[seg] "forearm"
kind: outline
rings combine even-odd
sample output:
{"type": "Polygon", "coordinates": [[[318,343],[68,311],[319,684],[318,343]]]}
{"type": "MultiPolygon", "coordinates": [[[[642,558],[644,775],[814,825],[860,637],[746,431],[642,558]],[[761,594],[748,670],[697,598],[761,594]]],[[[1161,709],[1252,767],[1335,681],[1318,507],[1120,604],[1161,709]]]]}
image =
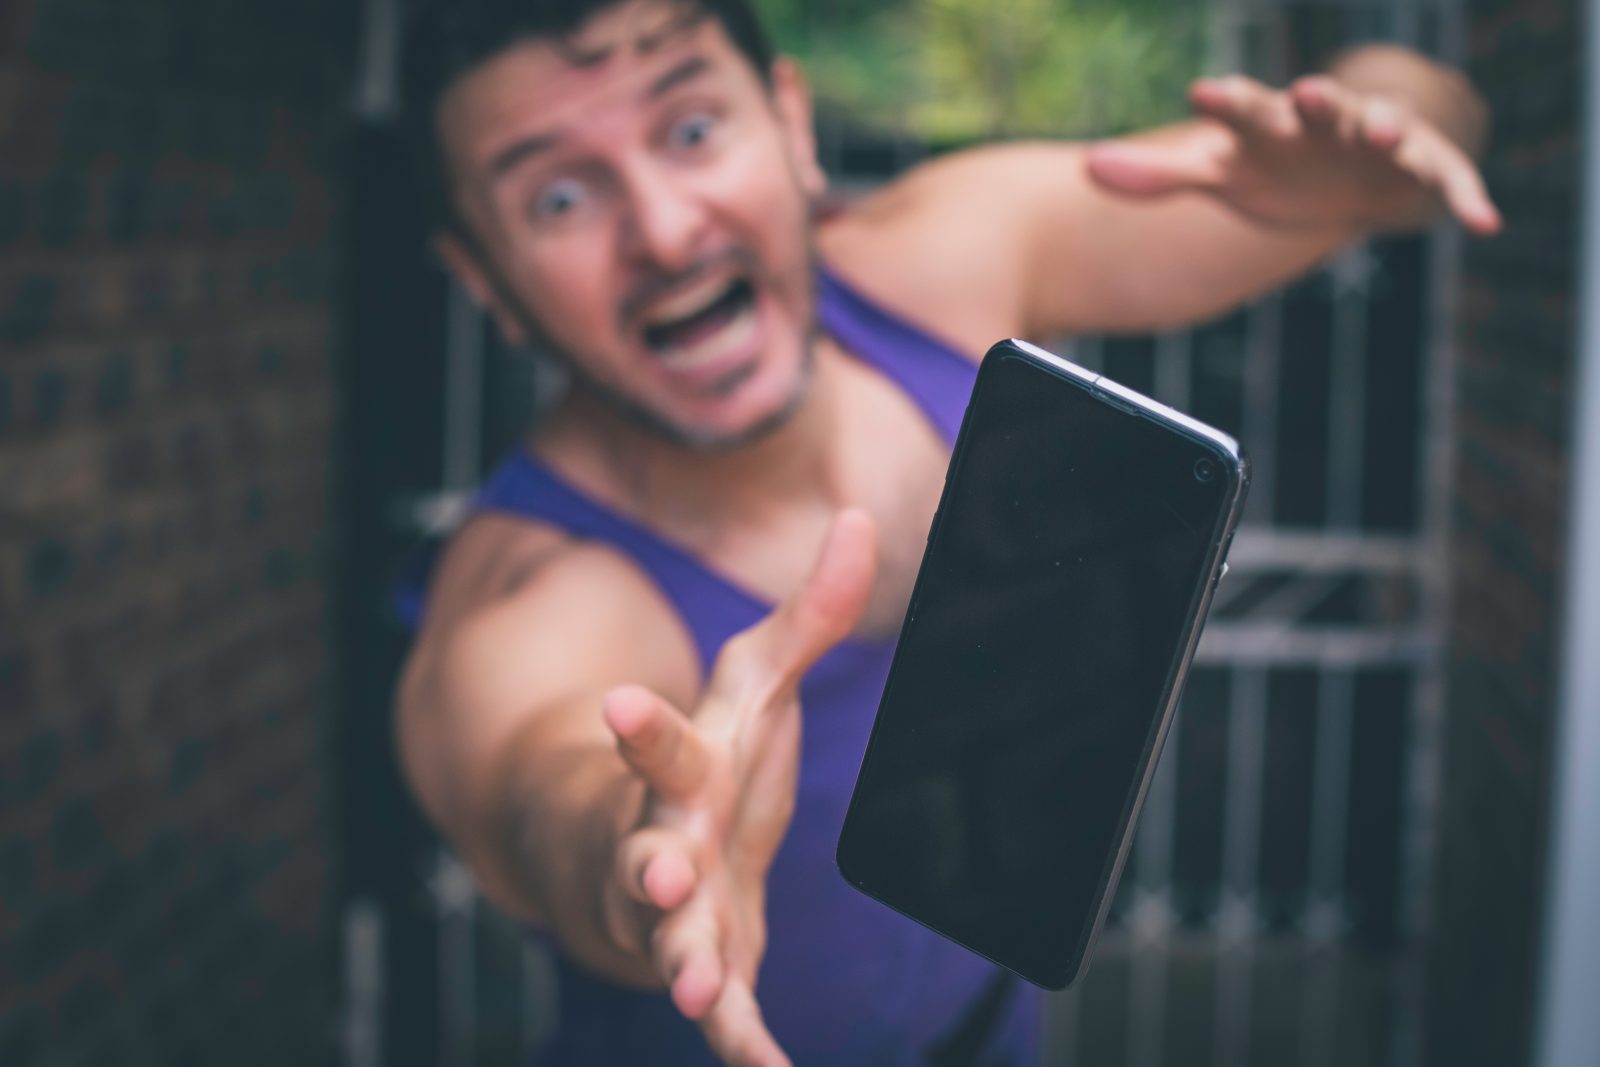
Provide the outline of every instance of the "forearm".
{"type": "Polygon", "coordinates": [[[550,931],[570,956],[595,972],[633,985],[660,985],[628,916],[615,914],[618,907],[632,908],[607,888],[614,879],[618,843],[641,820],[644,801],[643,785],[625,768],[612,743],[587,738],[569,743],[541,743],[535,738],[522,738],[506,752],[481,841],[483,866],[491,871],[497,896],[515,898],[502,902],[550,931]]]}
{"type": "Polygon", "coordinates": [[[436,645],[421,644],[413,653],[400,685],[396,739],[406,777],[418,802],[473,873],[481,891],[515,921],[553,932],[576,958],[623,979],[643,968],[616,944],[602,908],[603,890],[618,840],[639,819],[643,789],[625,767],[599,716],[599,695],[549,702],[539,709],[517,708],[514,701],[491,685],[489,694],[469,683],[492,678],[492,666],[473,660],[453,672],[436,645]]]}

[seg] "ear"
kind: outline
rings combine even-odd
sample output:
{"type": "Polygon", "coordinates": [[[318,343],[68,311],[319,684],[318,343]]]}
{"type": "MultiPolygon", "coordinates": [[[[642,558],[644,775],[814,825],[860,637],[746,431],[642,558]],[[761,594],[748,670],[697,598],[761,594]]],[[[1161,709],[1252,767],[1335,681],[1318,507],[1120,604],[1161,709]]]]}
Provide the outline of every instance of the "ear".
{"type": "Polygon", "coordinates": [[[791,157],[804,191],[815,200],[826,190],[826,177],[817,159],[812,101],[809,86],[799,65],[787,57],[777,57],[772,66],[772,93],[791,157]]]}
{"type": "Polygon", "coordinates": [[[476,306],[492,317],[504,341],[510,346],[520,346],[528,342],[527,332],[517,315],[513,314],[476,253],[458,234],[449,229],[439,229],[433,234],[431,242],[435,252],[447,270],[462,287],[476,306]]]}

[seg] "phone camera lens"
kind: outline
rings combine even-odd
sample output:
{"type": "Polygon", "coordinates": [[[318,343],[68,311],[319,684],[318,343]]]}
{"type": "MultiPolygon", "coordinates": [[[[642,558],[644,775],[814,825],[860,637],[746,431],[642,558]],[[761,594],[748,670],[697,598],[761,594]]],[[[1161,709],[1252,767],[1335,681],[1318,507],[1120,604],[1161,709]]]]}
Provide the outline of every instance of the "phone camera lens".
{"type": "Polygon", "coordinates": [[[1196,480],[1202,483],[1208,483],[1213,481],[1217,474],[1217,465],[1212,459],[1202,458],[1196,461],[1193,468],[1193,473],[1196,480]]]}

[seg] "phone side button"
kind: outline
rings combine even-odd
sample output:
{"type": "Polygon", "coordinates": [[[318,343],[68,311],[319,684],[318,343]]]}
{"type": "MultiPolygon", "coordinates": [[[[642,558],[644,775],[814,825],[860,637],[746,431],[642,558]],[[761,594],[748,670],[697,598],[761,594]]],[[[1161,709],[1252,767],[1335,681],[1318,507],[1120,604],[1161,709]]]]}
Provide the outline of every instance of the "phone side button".
{"type": "Polygon", "coordinates": [[[1213,592],[1217,589],[1221,582],[1228,572],[1230,566],[1224,562],[1211,581],[1209,589],[1213,592]]]}

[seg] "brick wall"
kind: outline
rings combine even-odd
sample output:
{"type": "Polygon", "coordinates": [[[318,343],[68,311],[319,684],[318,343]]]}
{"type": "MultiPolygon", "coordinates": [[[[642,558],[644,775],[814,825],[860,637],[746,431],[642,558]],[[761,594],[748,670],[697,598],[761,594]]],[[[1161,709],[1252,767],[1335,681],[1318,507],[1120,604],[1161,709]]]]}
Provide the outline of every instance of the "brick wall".
{"type": "Polygon", "coordinates": [[[1453,625],[1451,629],[1443,788],[1427,1022],[1428,1063],[1453,1066],[1526,1064],[1529,1053],[1545,857],[1567,481],[1570,384],[1574,352],[1573,288],[1578,214],[1580,9],[1575,0],[1469,0],[1469,70],[1493,108],[1497,129],[1485,172],[1508,220],[1504,236],[1469,248],[1461,293],[1455,456],[1453,625]]]}
{"type": "Polygon", "coordinates": [[[336,998],[331,895],[336,879],[330,789],[332,437],[335,429],[335,356],[340,343],[339,150],[353,5],[322,0],[6,0],[0,4],[0,1064],[305,1064],[325,1061],[336,998]]]}

